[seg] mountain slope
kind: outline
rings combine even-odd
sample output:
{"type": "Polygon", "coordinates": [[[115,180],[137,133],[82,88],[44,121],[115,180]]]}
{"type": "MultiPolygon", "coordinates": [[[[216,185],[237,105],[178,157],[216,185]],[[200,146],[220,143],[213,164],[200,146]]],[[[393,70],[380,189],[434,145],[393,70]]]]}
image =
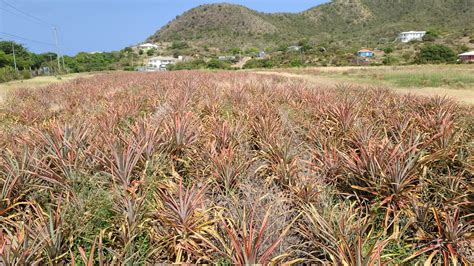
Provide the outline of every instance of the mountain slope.
{"type": "Polygon", "coordinates": [[[218,4],[204,5],[194,8],[180,16],[149,37],[147,41],[164,41],[183,40],[192,42],[198,45],[206,45],[220,48],[243,47],[262,47],[277,46],[283,43],[293,42],[306,38],[322,42],[331,41],[369,44],[377,42],[381,39],[393,40],[400,31],[437,29],[447,35],[453,34],[474,33],[474,0],[335,0],[331,2],[315,7],[300,13],[279,13],[271,14],[258,12],[239,5],[225,4],[218,4]]]}

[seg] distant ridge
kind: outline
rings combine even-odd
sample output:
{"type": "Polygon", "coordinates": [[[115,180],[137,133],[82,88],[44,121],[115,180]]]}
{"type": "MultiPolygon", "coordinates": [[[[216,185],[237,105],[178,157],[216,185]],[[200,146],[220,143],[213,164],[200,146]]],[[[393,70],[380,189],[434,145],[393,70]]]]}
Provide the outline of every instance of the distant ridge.
{"type": "Polygon", "coordinates": [[[358,43],[367,45],[378,42],[382,39],[394,39],[400,31],[423,30],[437,29],[445,35],[453,35],[453,39],[467,33],[472,34],[474,30],[474,0],[335,0],[329,3],[320,5],[299,13],[262,13],[243,6],[225,3],[202,5],[192,9],[177,17],[148,38],[147,41],[187,41],[197,45],[221,48],[242,47],[264,47],[275,46],[304,39],[310,39],[322,42],[343,42],[358,43]]]}

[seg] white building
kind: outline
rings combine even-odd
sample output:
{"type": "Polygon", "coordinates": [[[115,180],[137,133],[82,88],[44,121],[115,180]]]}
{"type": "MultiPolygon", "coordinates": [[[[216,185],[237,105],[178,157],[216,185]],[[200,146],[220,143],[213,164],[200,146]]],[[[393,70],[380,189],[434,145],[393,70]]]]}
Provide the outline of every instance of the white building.
{"type": "Polygon", "coordinates": [[[404,32],[400,33],[398,38],[399,38],[400,41],[405,43],[415,40],[421,41],[424,36],[426,33],[426,31],[407,31],[409,32],[404,32]]]}
{"type": "Polygon", "coordinates": [[[147,66],[150,68],[164,70],[166,70],[166,67],[171,64],[175,64],[176,62],[180,60],[180,58],[168,57],[158,56],[160,57],[153,57],[149,59],[148,60],[147,66]]]}
{"type": "Polygon", "coordinates": [[[232,56],[227,55],[223,56],[218,56],[218,59],[222,61],[229,61],[236,60],[236,56],[232,56]]]}
{"type": "Polygon", "coordinates": [[[138,45],[138,48],[144,50],[154,49],[158,49],[159,47],[160,46],[153,44],[149,43],[146,43],[138,45]]]}
{"type": "Polygon", "coordinates": [[[290,46],[286,49],[289,51],[300,51],[302,47],[301,46],[293,45],[294,46],[290,46]]]}

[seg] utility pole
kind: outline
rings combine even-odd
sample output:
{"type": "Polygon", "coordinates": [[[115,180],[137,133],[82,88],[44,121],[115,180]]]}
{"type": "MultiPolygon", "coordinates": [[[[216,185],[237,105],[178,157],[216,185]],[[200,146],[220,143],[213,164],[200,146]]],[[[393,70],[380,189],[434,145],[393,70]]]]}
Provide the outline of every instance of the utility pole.
{"type": "Polygon", "coordinates": [[[58,67],[58,71],[60,74],[61,70],[61,67],[59,51],[58,43],[57,30],[57,29],[54,25],[53,29],[55,41],[56,49],[57,59],[58,67]]]}
{"type": "Polygon", "coordinates": [[[12,42],[12,48],[14,63],[14,67],[16,71],[18,71],[16,62],[16,58],[14,46],[14,42],[12,42]]]}
{"type": "Polygon", "coordinates": [[[49,71],[49,75],[53,74],[52,73],[53,67],[53,61],[51,53],[49,54],[50,60],[50,65],[51,69],[49,71]]]}
{"type": "Polygon", "coordinates": [[[61,56],[63,68],[66,73],[68,73],[68,71],[65,66],[64,56],[63,55],[61,56]]]}
{"type": "MultiPolygon", "coordinates": [[[[64,55],[65,54],[61,53],[62,65],[65,72],[67,73],[68,71],[66,68],[64,59],[64,55]]],[[[62,40],[62,38],[61,37],[58,39],[62,40]]],[[[60,32],[58,33],[62,34],[60,32]]],[[[63,35],[59,35],[61,36],[63,35]]]]}

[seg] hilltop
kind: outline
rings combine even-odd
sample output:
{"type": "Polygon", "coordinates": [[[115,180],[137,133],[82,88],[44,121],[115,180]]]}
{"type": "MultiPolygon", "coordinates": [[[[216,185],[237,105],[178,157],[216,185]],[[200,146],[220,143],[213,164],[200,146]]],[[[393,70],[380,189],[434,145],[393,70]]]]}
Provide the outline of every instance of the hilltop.
{"type": "Polygon", "coordinates": [[[224,3],[216,4],[202,5],[192,9],[177,17],[148,38],[147,41],[167,42],[178,41],[186,41],[199,46],[205,46],[221,48],[244,47],[276,47],[284,43],[290,43],[303,39],[307,39],[317,42],[338,42],[351,45],[369,45],[384,42],[393,42],[399,32],[410,30],[434,30],[451,39],[457,39],[474,34],[474,16],[470,15],[474,12],[474,0],[335,0],[329,3],[320,5],[299,13],[262,13],[243,6],[224,3]]]}

